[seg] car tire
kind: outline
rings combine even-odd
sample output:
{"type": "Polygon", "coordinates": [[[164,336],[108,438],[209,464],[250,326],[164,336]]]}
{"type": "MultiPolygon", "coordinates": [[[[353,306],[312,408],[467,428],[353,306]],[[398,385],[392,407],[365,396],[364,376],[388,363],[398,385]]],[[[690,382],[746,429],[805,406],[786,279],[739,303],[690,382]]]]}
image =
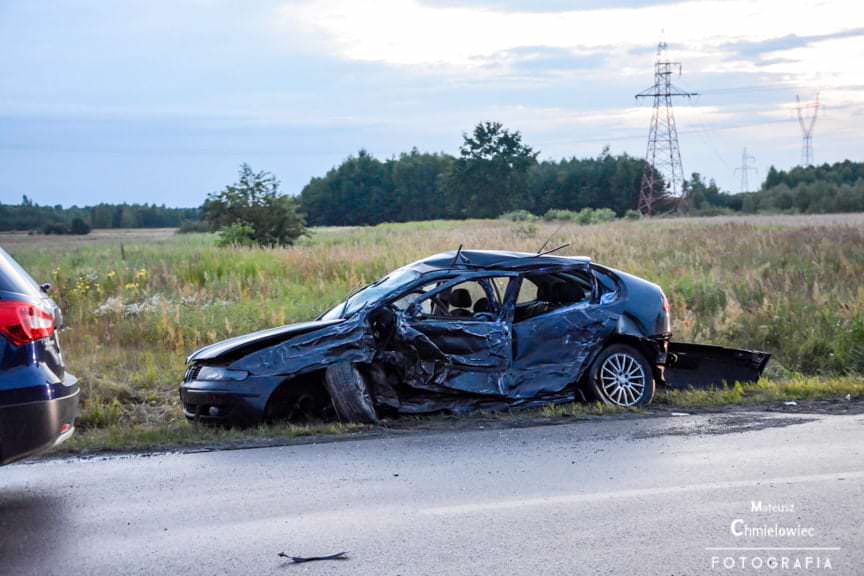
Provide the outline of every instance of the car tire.
{"type": "Polygon", "coordinates": [[[378,419],[364,376],[354,364],[346,362],[333,365],[327,368],[325,372],[325,384],[339,418],[344,421],[366,423],[376,423],[378,419]]]}
{"type": "Polygon", "coordinates": [[[644,355],[635,348],[624,344],[613,344],[604,349],[593,363],[589,375],[589,384],[595,398],[605,404],[622,407],[638,407],[650,404],[655,394],[655,383],[651,367],[644,355]]]}

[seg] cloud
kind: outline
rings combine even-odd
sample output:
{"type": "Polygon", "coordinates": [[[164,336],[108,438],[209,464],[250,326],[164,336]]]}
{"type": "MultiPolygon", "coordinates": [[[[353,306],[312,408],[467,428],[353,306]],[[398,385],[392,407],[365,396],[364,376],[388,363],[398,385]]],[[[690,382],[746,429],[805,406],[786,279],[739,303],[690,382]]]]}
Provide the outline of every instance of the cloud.
{"type": "Polygon", "coordinates": [[[819,34],[804,36],[793,34],[756,41],[742,41],[726,43],[721,47],[734,53],[735,57],[751,58],[761,58],[769,54],[786,51],[793,49],[807,47],[815,43],[824,41],[864,36],[864,28],[854,28],[826,34],[819,34]]]}
{"type": "MultiPolygon", "coordinates": [[[[599,4],[570,4],[556,12],[531,9],[528,2],[499,4],[480,1],[431,3],[414,0],[378,0],[374,3],[361,3],[354,0],[302,0],[284,4],[281,21],[291,23],[292,29],[315,29],[326,39],[321,45],[343,58],[386,62],[395,65],[471,70],[482,65],[482,56],[526,46],[542,46],[556,48],[598,48],[613,45],[622,53],[641,47],[652,49],[662,37],[689,50],[715,49],[738,38],[746,42],[756,42],[788,34],[791,28],[804,37],[836,33],[838,14],[853,15],[862,13],[859,0],[834,0],[829,11],[822,0],[760,0],[687,0],[677,3],[613,2],[601,8],[599,4]],[[495,6],[507,6],[509,10],[495,10],[495,6]]],[[[549,8],[557,6],[541,1],[538,6],[549,8]]]]}
{"type": "Polygon", "coordinates": [[[436,8],[473,8],[493,11],[526,13],[531,12],[566,12],[596,10],[606,10],[616,8],[636,8],[666,4],[674,4],[682,0],[420,0],[421,4],[436,8]]]}
{"type": "Polygon", "coordinates": [[[608,54],[596,51],[586,52],[579,52],[574,49],[543,46],[523,46],[497,52],[493,54],[479,57],[484,67],[513,73],[519,75],[542,75],[552,73],[572,73],[576,71],[594,70],[602,68],[608,62],[608,54]]]}
{"type": "Polygon", "coordinates": [[[481,120],[501,120],[549,157],[594,154],[607,142],[640,157],[644,150],[651,103],[634,103],[633,95],[651,84],[656,41],[665,36],[672,59],[684,63],[684,77],[674,82],[704,96],[675,102],[686,166],[724,181],[726,168],[713,148],[706,153],[703,132],[711,133],[721,154],[733,165],[745,140],[764,164],[797,162],[797,150],[787,157],[782,145],[794,149],[800,134],[786,105],[821,90],[825,111],[818,128],[819,158],[859,154],[849,134],[864,130],[864,66],[864,32],[844,28],[843,23],[864,21],[861,0],[685,0],[680,2],[637,0],[463,0],[260,0],[243,3],[232,0],[56,0],[52,2],[0,2],[0,37],[4,37],[4,56],[0,61],[0,171],[7,175],[0,187],[0,199],[7,202],[26,192],[44,203],[150,199],[196,206],[206,193],[231,180],[242,160],[276,173],[291,192],[362,147],[384,158],[411,148],[456,152],[462,133],[481,120]],[[844,144],[837,144],[832,122],[844,130],[844,144]]]}

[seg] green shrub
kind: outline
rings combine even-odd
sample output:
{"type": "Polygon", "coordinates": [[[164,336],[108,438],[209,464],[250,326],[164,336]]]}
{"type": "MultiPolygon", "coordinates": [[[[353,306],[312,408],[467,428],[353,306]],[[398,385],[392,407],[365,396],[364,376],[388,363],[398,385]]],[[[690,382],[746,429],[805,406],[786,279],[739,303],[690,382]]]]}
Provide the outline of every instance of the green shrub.
{"type": "Polygon", "coordinates": [[[47,235],[53,235],[51,234],[62,235],[69,234],[69,229],[65,223],[59,222],[47,224],[41,228],[41,233],[47,235]]]}
{"type": "Polygon", "coordinates": [[[572,221],[576,219],[577,213],[573,211],[569,210],[559,209],[550,209],[543,215],[543,219],[547,221],[572,221]]]}
{"type": "Polygon", "coordinates": [[[507,220],[515,222],[530,222],[535,220],[538,218],[533,214],[526,210],[515,210],[500,215],[499,219],[507,220]]]}
{"type": "MultiPolygon", "coordinates": [[[[256,244],[268,247],[289,246],[306,233],[304,215],[300,213],[295,198],[279,193],[279,182],[271,173],[264,171],[256,172],[246,163],[241,166],[238,181],[219,192],[209,194],[202,208],[203,218],[215,229],[220,229],[237,224],[248,226],[239,237],[231,237],[233,245],[245,245],[245,238],[249,238],[256,244]]],[[[240,232],[239,227],[234,233],[240,232]]]]}
{"type": "Polygon", "coordinates": [[[625,219],[630,220],[637,220],[641,219],[641,214],[639,211],[630,209],[625,212],[624,217],[625,219]]]}
{"type": "Polygon", "coordinates": [[[613,221],[616,219],[616,215],[614,211],[608,208],[602,208],[594,211],[592,215],[592,223],[600,223],[613,221]]]}
{"type": "Polygon", "coordinates": [[[574,221],[584,225],[611,221],[615,220],[616,216],[615,212],[608,208],[604,208],[595,210],[587,207],[578,212],[570,210],[560,209],[550,209],[543,215],[543,219],[547,221],[574,221]]]}
{"type": "Polygon", "coordinates": [[[588,225],[593,223],[594,219],[594,209],[586,207],[579,211],[575,219],[580,225],[588,225]]]}
{"type": "Polygon", "coordinates": [[[69,233],[77,235],[86,235],[91,232],[91,228],[89,224],[84,221],[81,217],[76,217],[71,221],[69,229],[69,233]]]}
{"type": "Polygon", "coordinates": [[[221,247],[251,247],[256,244],[254,227],[248,224],[240,222],[236,222],[225,227],[219,233],[219,237],[216,244],[221,247]]]}
{"type": "Polygon", "coordinates": [[[178,234],[207,233],[211,231],[210,225],[207,221],[201,220],[184,220],[181,224],[177,231],[178,234]]]}

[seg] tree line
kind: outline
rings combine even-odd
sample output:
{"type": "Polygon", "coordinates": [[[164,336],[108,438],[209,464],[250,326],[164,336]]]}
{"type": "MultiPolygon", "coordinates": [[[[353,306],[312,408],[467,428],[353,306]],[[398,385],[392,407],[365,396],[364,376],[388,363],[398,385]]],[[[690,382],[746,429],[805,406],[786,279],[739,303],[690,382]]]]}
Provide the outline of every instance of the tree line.
{"type": "MultiPolygon", "coordinates": [[[[557,210],[573,211],[610,209],[619,217],[637,208],[641,178],[646,168],[645,161],[625,154],[611,155],[607,146],[597,157],[539,161],[537,151],[522,142],[520,132],[510,132],[497,123],[482,123],[465,136],[459,155],[421,153],[416,149],[387,160],[380,160],[362,150],[305,186],[300,195],[301,210],[311,225],[355,225],[430,219],[487,218],[522,209],[538,216],[557,210]]],[[[864,211],[864,162],[845,161],[837,163],[781,170],[771,167],[760,191],[733,195],[721,190],[713,180],[694,172],[683,185],[689,200],[683,211],[695,215],[771,212],[819,213],[864,211]]]]}
{"type": "MultiPolygon", "coordinates": [[[[296,198],[279,192],[279,183],[273,175],[242,164],[237,182],[211,194],[200,208],[171,208],[149,204],[101,204],[89,207],[38,206],[25,196],[20,205],[0,205],[0,230],[35,230],[50,233],[86,233],[91,228],[181,227],[181,231],[226,230],[222,239],[229,244],[287,245],[303,234],[305,225],[373,225],[383,222],[440,219],[492,218],[520,210],[539,216],[557,211],[607,210],[620,217],[637,209],[641,178],[646,168],[644,160],[625,154],[612,155],[606,146],[597,157],[538,160],[539,152],[526,143],[519,132],[506,130],[500,123],[483,122],[464,135],[458,156],[442,153],[425,153],[416,149],[382,161],[363,150],[308,183],[296,198]]],[[[771,167],[760,191],[733,195],[720,190],[715,182],[695,172],[684,184],[689,199],[687,210],[693,214],[776,212],[814,213],[864,211],[864,162],[847,161],[782,171],[771,167]]]]}
{"type": "Polygon", "coordinates": [[[514,210],[525,210],[541,215],[551,209],[572,210],[609,208],[619,216],[637,207],[640,180],[645,166],[644,161],[625,154],[612,155],[607,147],[595,158],[566,158],[559,161],[537,159],[539,153],[523,142],[519,132],[511,132],[498,123],[479,123],[470,134],[465,134],[458,158],[444,153],[424,153],[415,149],[391,159],[380,160],[363,150],[305,186],[299,197],[301,207],[310,225],[356,225],[431,219],[493,218],[514,210]]]}
{"type": "Polygon", "coordinates": [[[806,167],[799,166],[786,171],[770,168],[760,191],[738,195],[744,212],[832,213],[864,211],[864,162],[845,161],[806,167]]]}
{"type": "Polygon", "coordinates": [[[200,217],[200,208],[173,208],[151,204],[111,204],[103,203],[93,206],[73,206],[65,208],[61,205],[47,206],[38,205],[25,195],[20,204],[0,204],[0,231],[34,231],[61,234],[86,234],[92,228],[149,228],[178,227],[187,221],[197,221],[200,217]]]}

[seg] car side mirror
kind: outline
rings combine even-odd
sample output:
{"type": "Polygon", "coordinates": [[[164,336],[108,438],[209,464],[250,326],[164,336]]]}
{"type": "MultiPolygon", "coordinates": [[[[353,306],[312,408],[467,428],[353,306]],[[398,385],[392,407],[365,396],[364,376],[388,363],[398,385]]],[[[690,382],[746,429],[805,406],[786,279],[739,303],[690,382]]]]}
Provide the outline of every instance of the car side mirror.
{"type": "Polygon", "coordinates": [[[52,285],[49,283],[44,283],[40,285],[40,289],[41,289],[43,293],[48,294],[52,289],[52,285]]]}

